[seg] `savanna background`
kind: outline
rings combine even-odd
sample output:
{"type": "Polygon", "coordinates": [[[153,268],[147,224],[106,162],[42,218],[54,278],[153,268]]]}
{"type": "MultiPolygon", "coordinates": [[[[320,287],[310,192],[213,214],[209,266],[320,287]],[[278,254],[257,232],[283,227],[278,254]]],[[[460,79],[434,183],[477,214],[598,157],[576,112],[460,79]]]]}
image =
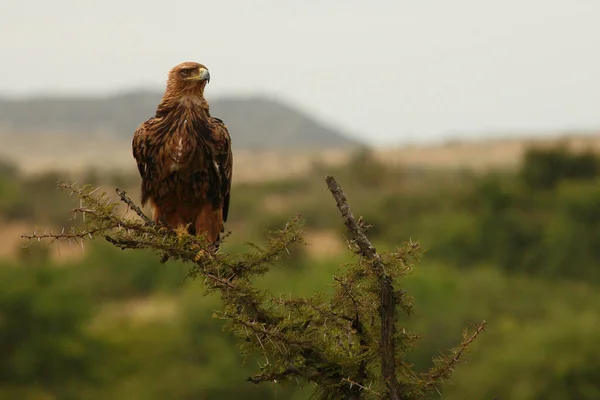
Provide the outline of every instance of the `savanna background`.
{"type": "Polygon", "coordinates": [[[2,17],[4,55],[0,85],[0,399],[306,399],[312,390],[292,384],[256,386],[244,380],[256,370],[256,360],[243,364],[235,341],[212,316],[219,298],[204,295],[202,282],[185,279],[187,266],[173,262],[163,265],[153,253],[121,251],[98,239],[86,245],[28,243],[20,234],[67,227],[76,200],[56,188],[56,181],[89,183],[110,192],[118,186],[137,200],[140,182],[130,149],[134,127],[154,114],[169,67],[188,59],[206,63],[213,78],[206,91],[212,113],[227,123],[233,140],[234,176],[228,230],[233,231],[222,251],[243,252],[248,242],[258,243],[300,212],[305,220],[307,244],[260,283],[272,292],[302,295],[330,291],[331,276],[353,257],[345,242],[343,224],[322,179],[333,174],[348,194],[353,210],[370,224],[369,236],[379,249],[390,249],[408,240],[418,241],[427,252],[402,286],[415,300],[416,316],[404,317],[406,329],[423,335],[410,357],[417,370],[426,370],[431,357],[459,342],[464,326],[486,319],[487,327],[437,399],[600,399],[600,99],[599,59],[600,31],[592,18],[600,9],[567,2],[508,1],[501,7],[463,0],[448,5],[381,2],[365,7],[356,2],[295,5],[262,1],[249,8],[233,0],[226,5],[200,5],[190,2],[87,5],[61,0],[51,6],[9,2],[2,17]],[[178,18],[165,21],[163,11],[169,8],[178,18]]]}

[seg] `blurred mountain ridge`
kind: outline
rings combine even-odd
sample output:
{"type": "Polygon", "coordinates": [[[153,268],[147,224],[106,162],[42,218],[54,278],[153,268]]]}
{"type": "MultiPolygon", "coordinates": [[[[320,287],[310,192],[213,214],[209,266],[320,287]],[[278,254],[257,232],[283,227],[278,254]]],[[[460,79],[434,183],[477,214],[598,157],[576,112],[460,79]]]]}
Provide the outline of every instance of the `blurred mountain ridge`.
{"type": "MultiPolygon", "coordinates": [[[[130,140],[136,127],[142,122],[153,116],[157,105],[162,97],[162,91],[138,90],[104,97],[33,97],[25,99],[0,98],[0,127],[6,132],[35,136],[50,132],[57,132],[76,135],[93,134],[109,135],[116,139],[130,140]]],[[[236,149],[258,149],[263,150],[294,149],[348,148],[358,146],[359,142],[337,129],[280,99],[258,95],[246,97],[224,97],[210,100],[211,114],[223,120],[228,127],[236,149]]]]}

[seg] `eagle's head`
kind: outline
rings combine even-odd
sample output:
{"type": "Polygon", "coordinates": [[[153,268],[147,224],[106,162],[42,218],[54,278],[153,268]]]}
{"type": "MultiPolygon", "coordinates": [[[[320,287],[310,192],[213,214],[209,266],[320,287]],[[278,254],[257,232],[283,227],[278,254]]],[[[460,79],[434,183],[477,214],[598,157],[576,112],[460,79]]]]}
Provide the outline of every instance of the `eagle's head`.
{"type": "Polygon", "coordinates": [[[169,72],[167,84],[167,91],[172,93],[185,94],[191,94],[196,93],[202,95],[206,85],[210,80],[210,74],[208,70],[204,65],[194,62],[184,62],[172,68],[169,72]]]}

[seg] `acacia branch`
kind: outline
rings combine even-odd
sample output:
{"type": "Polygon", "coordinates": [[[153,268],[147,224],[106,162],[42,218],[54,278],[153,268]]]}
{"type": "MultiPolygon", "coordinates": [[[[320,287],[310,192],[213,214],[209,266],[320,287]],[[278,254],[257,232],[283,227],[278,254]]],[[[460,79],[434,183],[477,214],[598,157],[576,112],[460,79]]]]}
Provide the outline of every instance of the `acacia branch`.
{"type": "Polygon", "coordinates": [[[380,291],[380,312],[381,328],[380,345],[381,371],[388,394],[392,400],[400,400],[400,393],[399,384],[396,377],[396,366],[394,337],[395,325],[396,297],[392,283],[392,278],[386,273],[384,263],[365,234],[364,225],[357,222],[348,203],[346,196],[334,177],[328,176],[326,180],[327,185],[335,200],[346,227],[350,234],[353,242],[358,248],[358,253],[371,263],[378,280],[380,291]]]}
{"type": "MultiPolygon", "coordinates": [[[[318,305],[311,301],[304,298],[292,299],[286,299],[281,296],[277,297],[271,296],[271,302],[276,305],[284,307],[290,310],[295,310],[299,313],[301,313],[303,308],[314,312],[316,317],[320,317],[322,321],[330,321],[336,326],[348,333],[354,334],[356,330],[352,325],[354,318],[349,317],[341,313],[336,312],[324,305],[318,305]]],[[[313,319],[310,317],[309,322],[313,319]]]]}
{"type": "Polygon", "coordinates": [[[361,218],[355,219],[344,193],[333,177],[327,177],[326,181],[350,235],[348,245],[360,258],[343,276],[333,278],[339,287],[331,302],[319,295],[298,299],[271,296],[255,287],[252,277],[264,275],[274,263],[287,254],[291,245],[303,243],[300,215],[281,230],[270,236],[265,248],[254,246],[254,250],[240,257],[213,253],[202,236],[189,235],[185,229],[171,229],[152,221],[121,189],[115,189],[121,201],[140,218],[127,218],[118,212],[119,203],[106,198],[105,193],[95,194],[98,189],[80,188],[74,185],[58,185],[78,195],[80,207],[72,210],[75,216],[82,215],[83,225],[73,227],[69,232],[22,235],[29,239],[74,239],[83,242],[86,237],[103,236],[112,244],[122,249],[152,249],[162,255],[164,260],[172,258],[193,264],[187,276],[204,278],[208,293],[215,291],[220,292],[223,310],[214,315],[229,320],[228,328],[239,338],[244,349],[261,351],[268,360],[261,368],[261,374],[248,378],[249,382],[284,381],[294,377],[316,383],[324,398],[358,399],[378,397],[395,400],[420,399],[420,391],[436,389],[439,382],[449,378],[465,349],[483,329],[485,322],[472,333],[466,332],[462,343],[448,355],[437,358],[433,369],[418,378],[416,373],[400,372],[413,382],[398,381],[396,368],[404,367],[399,362],[407,335],[396,335],[396,312],[399,307],[411,308],[400,290],[394,290],[393,279],[408,271],[408,261],[419,248],[413,243],[404,251],[378,254],[366,235],[368,227],[361,218]],[[376,307],[379,311],[380,323],[375,323],[376,307]],[[375,377],[377,393],[371,389],[375,377]],[[381,370],[380,375],[374,371],[375,365],[381,370]]]}
{"type": "Polygon", "coordinates": [[[481,324],[475,327],[475,330],[470,336],[465,333],[465,338],[459,347],[457,352],[451,360],[452,364],[452,367],[459,362],[462,355],[470,344],[474,341],[477,337],[485,328],[487,322],[483,321],[481,324]]]}
{"type": "Polygon", "coordinates": [[[479,325],[475,325],[474,331],[470,334],[465,330],[461,344],[451,352],[451,356],[443,356],[438,358],[439,364],[430,370],[427,377],[426,387],[433,387],[441,381],[450,377],[456,366],[459,363],[462,356],[469,346],[485,328],[487,322],[485,320],[479,325]]]}
{"type": "MultiPolygon", "coordinates": [[[[371,387],[366,387],[348,378],[343,378],[342,381],[344,381],[350,384],[351,389],[355,386],[359,389],[361,390],[368,391],[374,394],[378,397],[382,398],[381,394],[371,389],[371,387]]],[[[351,399],[359,399],[359,395],[357,396],[352,396],[351,399]]]]}
{"type": "Polygon", "coordinates": [[[148,226],[154,226],[157,224],[153,221],[142,212],[141,208],[134,203],[126,194],[126,192],[116,187],[115,191],[119,196],[122,202],[124,203],[140,217],[144,222],[148,226]]]}
{"type": "Polygon", "coordinates": [[[279,380],[283,380],[290,375],[302,376],[302,372],[296,368],[291,366],[280,372],[258,375],[247,378],[247,381],[257,384],[264,382],[275,382],[275,383],[279,380]]]}
{"type": "Polygon", "coordinates": [[[65,233],[63,228],[61,233],[56,234],[51,232],[44,232],[43,234],[39,234],[35,231],[31,234],[21,234],[21,238],[28,239],[36,239],[39,241],[43,239],[61,240],[64,239],[78,239],[82,240],[88,238],[92,238],[94,234],[102,229],[92,229],[88,231],[79,232],[75,233],[65,233]]]}

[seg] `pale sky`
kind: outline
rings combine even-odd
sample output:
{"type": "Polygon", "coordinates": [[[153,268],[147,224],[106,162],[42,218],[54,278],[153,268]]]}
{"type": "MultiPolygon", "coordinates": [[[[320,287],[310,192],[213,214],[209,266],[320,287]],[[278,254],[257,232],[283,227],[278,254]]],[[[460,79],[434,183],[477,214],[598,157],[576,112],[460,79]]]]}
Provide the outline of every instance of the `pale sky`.
{"type": "Polygon", "coordinates": [[[378,144],[397,143],[509,131],[514,132],[600,128],[600,0],[359,0],[215,0],[211,1],[165,0],[51,0],[2,0],[0,19],[0,96],[107,94],[143,87],[163,89],[167,71],[179,62],[191,60],[206,64],[212,73],[207,95],[209,99],[227,95],[265,94],[285,99],[331,124],[378,144]]]}

